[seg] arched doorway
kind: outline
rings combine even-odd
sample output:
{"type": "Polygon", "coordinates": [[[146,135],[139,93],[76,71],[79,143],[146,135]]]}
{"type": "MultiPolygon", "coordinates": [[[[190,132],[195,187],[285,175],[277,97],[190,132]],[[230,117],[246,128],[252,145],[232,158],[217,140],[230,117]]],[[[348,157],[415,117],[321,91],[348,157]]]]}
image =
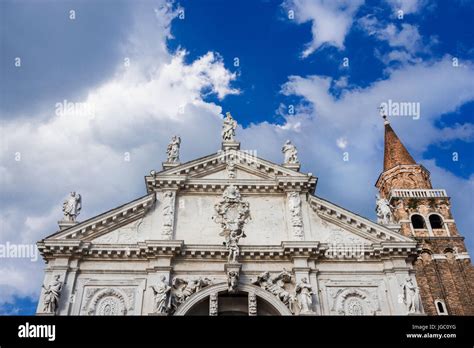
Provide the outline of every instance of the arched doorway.
{"type": "Polygon", "coordinates": [[[255,285],[245,284],[239,285],[238,290],[235,294],[229,294],[227,290],[227,283],[221,283],[207,287],[195,294],[191,295],[177,310],[174,315],[209,315],[210,298],[211,294],[217,294],[218,308],[218,315],[229,316],[245,316],[249,315],[248,310],[248,297],[251,293],[255,294],[257,305],[257,315],[292,315],[288,308],[276,297],[272,294],[255,285]]]}

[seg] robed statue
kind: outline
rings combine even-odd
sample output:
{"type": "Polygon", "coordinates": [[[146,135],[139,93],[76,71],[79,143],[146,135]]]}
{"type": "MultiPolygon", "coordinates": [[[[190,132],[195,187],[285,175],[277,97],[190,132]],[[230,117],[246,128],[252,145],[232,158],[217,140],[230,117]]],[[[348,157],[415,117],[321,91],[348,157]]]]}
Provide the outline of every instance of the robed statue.
{"type": "Polygon", "coordinates": [[[282,151],[284,154],[284,163],[287,164],[295,164],[299,163],[296,146],[292,144],[290,140],[287,140],[283,147],[282,146],[282,151]]]}
{"type": "Polygon", "coordinates": [[[223,122],[222,133],[222,140],[225,141],[234,141],[235,132],[236,126],[237,128],[237,123],[232,117],[230,113],[231,112],[227,112],[223,122]]]}
{"type": "Polygon", "coordinates": [[[181,140],[179,136],[175,135],[176,136],[173,136],[170,142],[167,147],[167,162],[170,163],[178,163],[179,161],[179,153],[181,140]]]}
{"type": "Polygon", "coordinates": [[[44,296],[44,307],[43,311],[46,313],[51,313],[55,314],[59,306],[59,301],[60,295],[62,288],[62,282],[58,279],[60,279],[60,275],[56,275],[51,283],[46,287],[42,284],[43,289],[45,289],[44,296]]]}
{"type": "Polygon", "coordinates": [[[64,220],[66,221],[75,222],[77,217],[79,214],[81,210],[82,206],[81,195],[73,191],[70,195],[66,201],[64,201],[63,206],[64,220]]]}

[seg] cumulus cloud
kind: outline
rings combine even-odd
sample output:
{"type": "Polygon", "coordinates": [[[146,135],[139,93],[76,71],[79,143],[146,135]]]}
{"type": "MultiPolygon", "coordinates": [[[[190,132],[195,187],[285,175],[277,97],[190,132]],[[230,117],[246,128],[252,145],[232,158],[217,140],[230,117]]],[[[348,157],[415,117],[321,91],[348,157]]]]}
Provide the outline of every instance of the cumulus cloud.
{"type": "MultiPolygon", "coordinates": [[[[165,158],[164,151],[171,135],[178,134],[182,137],[181,157],[183,161],[218,151],[222,109],[218,106],[203,99],[210,93],[221,99],[227,95],[240,93],[231,84],[238,77],[227,70],[221,57],[212,51],[186,64],[184,48],[171,54],[166,48],[166,40],[171,37],[170,26],[177,9],[163,5],[154,12],[138,9],[136,16],[136,26],[123,48],[125,57],[130,57],[130,66],[119,65],[114,76],[97,86],[92,86],[86,98],[74,101],[92,106],[93,114],[84,114],[73,108],[56,114],[56,104],[38,112],[42,114],[37,120],[13,120],[2,124],[2,147],[0,153],[0,174],[1,202],[0,221],[2,240],[17,243],[34,243],[54,231],[61,216],[61,204],[68,192],[75,190],[82,194],[84,207],[80,219],[86,219],[144,194],[143,176],[153,169],[160,169],[160,164],[165,158]]],[[[343,89],[347,84],[346,77],[336,81],[324,76],[290,76],[281,91],[284,95],[300,97],[303,102],[295,107],[295,115],[286,115],[284,125],[277,125],[265,122],[237,130],[243,149],[256,149],[259,156],[282,163],[281,145],[289,138],[298,146],[303,170],[319,176],[317,194],[368,217],[374,217],[372,202],[375,189],[370,189],[381,170],[383,161],[383,125],[376,108],[389,99],[402,102],[419,102],[421,106],[421,119],[391,118],[393,126],[415,157],[419,159],[426,147],[444,138],[472,140],[473,125],[466,124],[440,130],[433,125],[442,114],[454,111],[465,103],[474,99],[474,68],[468,63],[456,68],[452,66],[450,56],[433,63],[416,63],[391,72],[387,79],[378,81],[367,87],[343,90],[337,99],[331,92],[331,84],[343,89]]],[[[307,49],[308,55],[325,42],[341,48],[352,21],[353,14],[362,2],[294,1],[292,6],[300,12],[302,22],[312,21],[314,40],[307,49]],[[332,32],[329,17],[343,25],[332,32]]],[[[42,262],[9,259],[0,263],[0,303],[12,301],[14,295],[37,298],[42,280],[42,262]]],[[[445,172],[432,161],[422,161],[432,173],[435,186],[447,188],[453,199],[454,212],[462,233],[474,224],[474,218],[465,214],[473,205],[466,197],[473,196],[473,178],[465,180],[445,172]]]]}
{"type": "MultiPolygon", "coordinates": [[[[135,24],[128,41],[122,48],[129,65],[119,62],[115,74],[98,86],[92,86],[84,99],[61,101],[39,111],[37,117],[25,119],[12,119],[2,124],[1,132],[0,171],[1,204],[0,221],[2,242],[32,244],[57,230],[57,222],[61,217],[61,204],[68,192],[75,190],[82,194],[84,207],[81,219],[100,213],[144,194],[143,177],[153,169],[159,169],[164,158],[166,145],[174,133],[183,137],[182,158],[190,158],[217,151],[222,112],[220,106],[203,101],[210,93],[221,99],[227,95],[240,93],[230,85],[237,76],[225,68],[222,57],[212,51],[189,63],[185,62],[186,52],[183,48],[171,54],[166,47],[166,40],[171,38],[170,25],[177,12],[176,8],[164,3],[153,11],[139,4],[135,15],[135,24]],[[208,131],[216,135],[215,139],[202,135],[208,131]]],[[[22,259],[5,259],[0,263],[0,303],[12,301],[14,295],[37,297],[42,279],[42,261],[34,262],[22,259]]]]}
{"type": "Polygon", "coordinates": [[[330,45],[340,49],[344,49],[344,40],[352,25],[354,16],[358,9],[364,2],[364,0],[289,0],[284,3],[285,8],[294,11],[295,19],[297,23],[311,22],[312,28],[312,40],[301,54],[304,59],[309,56],[324,44],[330,45]]]}
{"type": "MultiPolygon", "coordinates": [[[[295,116],[287,116],[285,127],[275,127],[267,123],[251,126],[241,136],[247,147],[258,149],[259,154],[280,163],[282,158],[278,147],[288,137],[298,146],[303,171],[313,172],[319,178],[316,194],[367,217],[374,217],[373,201],[376,191],[373,186],[382,169],[383,161],[383,123],[376,108],[388,100],[400,102],[420,102],[421,116],[417,121],[411,117],[390,117],[392,125],[413,156],[431,170],[434,187],[447,189],[452,198],[454,214],[461,232],[469,238],[467,233],[474,222],[474,218],[465,213],[472,208],[472,202],[474,178],[462,179],[438,167],[433,160],[423,160],[423,154],[430,144],[457,139],[472,141],[472,123],[440,129],[433,124],[444,114],[454,112],[462,105],[474,99],[474,68],[471,64],[459,69],[452,66],[450,56],[438,61],[407,66],[391,72],[387,79],[378,81],[367,87],[345,90],[337,99],[330,91],[332,78],[320,76],[291,76],[281,91],[286,95],[302,97],[305,106],[308,102],[311,107],[297,108],[298,112],[295,116]],[[266,138],[264,143],[257,140],[266,138]]],[[[473,245],[472,240],[468,239],[468,244],[473,245]]]]}

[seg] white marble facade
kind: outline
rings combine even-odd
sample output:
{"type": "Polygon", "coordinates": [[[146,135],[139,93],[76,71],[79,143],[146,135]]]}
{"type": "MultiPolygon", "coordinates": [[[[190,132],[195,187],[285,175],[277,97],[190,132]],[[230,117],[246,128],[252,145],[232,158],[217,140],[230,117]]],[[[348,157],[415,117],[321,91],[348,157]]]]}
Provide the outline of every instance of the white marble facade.
{"type": "MultiPolygon", "coordinates": [[[[57,308],[50,314],[44,305],[48,294],[43,288],[37,314],[78,315],[382,315],[408,315],[407,305],[403,299],[403,283],[410,277],[416,285],[411,259],[416,253],[416,242],[392,230],[350,212],[315,195],[316,177],[301,172],[292,164],[277,165],[239,150],[240,144],[234,141],[223,141],[222,150],[203,158],[184,163],[163,163],[163,171],[153,171],[145,178],[147,195],[96,217],[67,226],[37,244],[46,262],[44,285],[50,284],[58,274],[62,285],[57,308]],[[222,225],[214,221],[216,203],[223,199],[223,192],[231,185],[237,189],[241,202],[247,203],[251,214],[241,225],[244,235],[238,235],[236,246],[239,252],[235,263],[228,260],[229,247],[222,244],[233,235],[226,234],[222,225]]],[[[231,222],[238,218],[230,213],[231,222]]]]}

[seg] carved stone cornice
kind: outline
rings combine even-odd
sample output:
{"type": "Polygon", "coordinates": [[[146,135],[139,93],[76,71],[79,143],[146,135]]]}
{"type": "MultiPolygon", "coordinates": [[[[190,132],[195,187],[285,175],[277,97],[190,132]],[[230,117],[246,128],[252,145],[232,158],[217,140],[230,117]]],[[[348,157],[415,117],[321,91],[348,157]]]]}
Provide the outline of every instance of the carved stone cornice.
{"type": "Polygon", "coordinates": [[[226,163],[232,161],[236,168],[247,171],[257,177],[253,179],[232,179],[233,184],[239,187],[242,193],[266,193],[292,191],[314,192],[318,179],[310,174],[300,173],[241,151],[233,149],[229,149],[196,160],[181,164],[177,167],[158,172],[154,171],[144,178],[148,192],[159,191],[173,188],[193,192],[219,192],[229,185],[229,179],[201,178],[204,176],[226,168],[226,163]]]}
{"type": "Polygon", "coordinates": [[[174,257],[172,256],[180,255],[183,247],[183,241],[175,240],[167,240],[147,241],[136,244],[125,245],[117,244],[93,244],[90,242],[86,242],[79,240],[47,240],[36,243],[40,252],[44,259],[48,259],[60,256],[65,256],[81,258],[91,257],[105,259],[127,259],[134,258],[147,259],[165,256],[174,257]]]}
{"type": "Polygon", "coordinates": [[[386,241],[411,243],[414,247],[417,243],[414,239],[407,237],[393,231],[386,227],[371,221],[336,205],[315,196],[311,196],[309,200],[310,207],[322,218],[351,231],[360,236],[376,243],[386,241]]]}
{"type": "Polygon", "coordinates": [[[79,239],[85,241],[90,240],[119,227],[134,221],[144,216],[148,210],[152,207],[156,199],[155,193],[152,193],[135,200],[82,222],[71,227],[60,231],[52,235],[48,236],[45,240],[74,239],[79,239]]]}

